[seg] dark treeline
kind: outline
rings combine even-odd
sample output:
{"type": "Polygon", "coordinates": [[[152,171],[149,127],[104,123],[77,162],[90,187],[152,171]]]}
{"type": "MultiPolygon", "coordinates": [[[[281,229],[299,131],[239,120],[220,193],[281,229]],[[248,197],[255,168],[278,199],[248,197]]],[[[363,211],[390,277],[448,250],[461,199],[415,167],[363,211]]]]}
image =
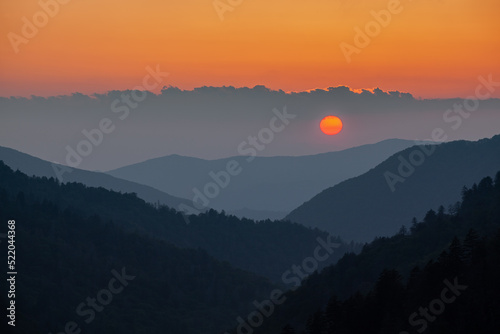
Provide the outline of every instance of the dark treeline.
{"type": "MultiPolygon", "coordinates": [[[[317,237],[326,238],[328,233],[285,221],[273,221],[269,220],[257,222],[247,219],[241,219],[211,210],[203,214],[189,216],[189,224],[182,214],[165,206],[157,206],[147,203],[133,194],[123,194],[100,188],[91,188],[78,183],[59,184],[54,178],[30,178],[20,172],[13,172],[0,161],[0,186],[15,194],[21,193],[28,201],[51,201],[61,210],[69,208],[82,215],[99,215],[103,221],[112,220],[116,226],[130,232],[135,232],[163,240],[182,248],[204,249],[212,256],[220,260],[229,262],[233,266],[264,276],[279,284],[283,283],[280,276],[293,264],[299,262],[310,255],[318,244],[317,237]]],[[[336,262],[347,251],[359,252],[362,245],[353,243],[345,244],[338,237],[336,241],[343,244],[325,261],[320,263],[320,268],[336,262]]]]}
{"type": "MultiPolygon", "coordinates": [[[[273,251],[286,253],[286,247],[280,244],[279,234],[291,229],[287,237],[293,240],[300,233],[322,233],[284,222],[255,222],[242,220],[212,211],[193,217],[187,226],[181,214],[167,208],[150,206],[132,194],[122,194],[75,184],[62,185],[48,178],[31,178],[0,163],[0,221],[16,219],[16,257],[18,276],[16,284],[17,333],[61,333],[72,320],[84,333],[219,333],[235,325],[237,317],[249,314],[253,307],[251,302],[266,300],[276,286],[254,274],[232,268],[230,264],[215,259],[202,249],[181,248],[167,242],[166,232],[172,238],[184,236],[183,226],[208,235],[206,240],[232,245],[221,232],[233,221],[239,231],[262,238],[254,229],[277,234],[273,251]],[[96,298],[122,270],[135,277],[100,310],[92,313],[87,298],[96,298]]],[[[298,289],[287,293],[285,303],[278,307],[254,333],[305,333],[309,334],[364,333],[495,333],[500,327],[500,180],[500,172],[494,180],[488,177],[469,189],[463,188],[461,204],[429,211],[421,223],[414,219],[409,229],[404,227],[393,237],[378,238],[364,247],[360,254],[347,253],[337,263],[309,276],[298,289]]],[[[255,261],[268,254],[264,252],[254,258],[248,253],[247,261],[255,261]]],[[[7,292],[6,279],[1,279],[0,289],[7,292]]],[[[272,246],[259,241],[254,248],[272,246]]],[[[1,295],[2,309],[6,306],[6,295],[1,295]]]]}
{"type": "MultiPolygon", "coordinates": [[[[118,334],[129,333],[216,333],[234,325],[236,316],[250,312],[254,300],[264,300],[275,287],[269,280],[239,269],[235,269],[226,262],[220,262],[201,250],[178,248],[167,243],[135,232],[125,231],[110,220],[85,212],[86,202],[89,207],[101,204],[103,213],[108,206],[107,199],[112,198],[121,203],[124,211],[135,209],[132,205],[127,207],[127,201],[136,202],[136,197],[105,192],[109,198],[99,197],[101,190],[81,189],[76,185],[58,186],[45,179],[29,178],[1,166],[0,178],[4,184],[11,183],[10,187],[0,187],[0,219],[2,226],[0,233],[7,233],[7,220],[16,220],[16,269],[18,273],[16,284],[16,327],[3,328],[2,333],[10,333],[15,329],[17,333],[58,333],[70,332],[118,334]],[[54,202],[39,196],[44,191],[53,192],[46,197],[60,198],[79,203],[79,207],[63,208],[54,202]],[[117,275],[128,278],[127,284],[115,279],[111,289],[110,282],[117,275]],[[97,299],[95,308],[87,301],[88,297],[97,299]],[[65,327],[72,322],[79,326],[68,331],[65,327]],[[20,187],[33,190],[27,193],[14,191],[20,187]],[[114,289],[111,300],[104,290],[114,289]],[[64,191],[76,187],[80,192],[64,191]]],[[[4,271],[0,284],[2,309],[6,312],[7,294],[8,289],[4,271]]],[[[7,239],[3,238],[0,245],[6,257],[7,239]]],[[[7,319],[4,314],[1,326],[5,326],[7,319]]]]}
{"type": "Polygon", "coordinates": [[[312,275],[295,291],[287,294],[287,301],[254,333],[305,333],[309,334],[386,333],[404,334],[411,333],[496,333],[500,328],[500,172],[493,181],[489,176],[462,193],[462,202],[450,207],[447,214],[442,206],[437,212],[430,210],[423,221],[419,223],[414,219],[410,229],[402,228],[399,234],[389,238],[379,238],[367,245],[359,255],[347,254],[335,265],[327,268],[321,273],[312,275]]]}

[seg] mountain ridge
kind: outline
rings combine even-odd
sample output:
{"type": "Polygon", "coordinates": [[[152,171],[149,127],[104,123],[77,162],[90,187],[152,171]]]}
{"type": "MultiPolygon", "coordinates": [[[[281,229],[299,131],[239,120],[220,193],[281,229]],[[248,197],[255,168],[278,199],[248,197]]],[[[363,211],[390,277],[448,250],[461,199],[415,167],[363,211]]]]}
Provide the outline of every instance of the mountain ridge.
{"type": "Polygon", "coordinates": [[[14,170],[18,170],[30,176],[49,177],[53,177],[64,183],[69,182],[80,182],[88,186],[98,187],[102,187],[106,189],[118,191],[126,193],[135,193],[141,198],[150,203],[158,203],[172,207],[177,207],[182,203],[186,204],[191,202],[186,199],[180,198],[161,191],[152,187],[126,180],[121,179],[101,172],[83,170],[49,162],[14,149],[0,146],[0,159],[14,170]]]}
{"type": "Polygon", "coordinates": [[[429,208],[436,208],[441,204],[448,206],[459,200],[459,193],[464,184],[470,185],[482,175],[493,176],[500,167],[500,134],[491,138],[474,141],[463,140],[444,143],[436,146],[432,154],[426,155],[423,164],[408,169],[404,161],[409,161],[410,155],[432,149],[424,146],[413,146],[395,154],[364,174],[344,181],[319,193],[288,214],[286,219],[326,230],[337,235],[341,235],[345,240],[368,241],[378,236],[386,236],[396,232],[402,224],[409,224],[412,217],[422,217],[429,208]],[[393,184],[387,173],[401,177],[404,181],[393,184]],[[398,170],[412,174],[400,176],[398,170]],[[395,191],[391,191],[391,183],[395,191]]]}
{"type": "Polygon", "coordinates": [[[249,162],[247,156],[237,156],[220,159],[211,160],[173,155],[155,158],[109,171],[110,175],[155,187],[181,197],[195,199],[195,189],[202,193],[207,184],[213,181],[210,172],[216,173],[225,170],[227,162],[236,161],[242,169],[241,173],[231,178],[227,185],[215,197],[208,200],[210,206],[219,210],[236,211],[245,208],[249,210],[288,212],[322,190],[347,178],[359,175],[391,155],[403,149],[414,145],[414,141],[390,139],[377,143],[360,146],[345,150],[301,156],[256,157],[249,162]]]}

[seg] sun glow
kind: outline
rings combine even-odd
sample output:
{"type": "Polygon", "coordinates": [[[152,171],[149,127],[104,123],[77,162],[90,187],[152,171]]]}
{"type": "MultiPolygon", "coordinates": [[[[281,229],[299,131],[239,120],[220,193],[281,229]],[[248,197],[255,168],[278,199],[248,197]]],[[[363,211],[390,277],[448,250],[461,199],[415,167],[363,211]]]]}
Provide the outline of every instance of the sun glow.
{"type": "Polygon", "coordinates": [[[322,132],[328,135],[335,135],[339,133],[342,129],[343,128],[343,124],[340,118],[336,116],[327,116],[321,121],[320,126],[322,132]]]}

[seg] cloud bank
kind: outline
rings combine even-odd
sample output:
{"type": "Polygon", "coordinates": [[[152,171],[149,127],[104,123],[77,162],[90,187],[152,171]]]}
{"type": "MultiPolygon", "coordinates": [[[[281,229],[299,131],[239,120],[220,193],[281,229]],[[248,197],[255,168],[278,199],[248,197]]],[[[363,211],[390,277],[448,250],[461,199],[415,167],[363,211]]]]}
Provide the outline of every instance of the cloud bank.
{"type": "Polygon", "coordinates": [[[20,97],[0,98],[0,144],[49,160],[64,163],[69,147],[75,149],[82,140],[95,141],[90,154],[83,159],[79,168],[105,170],[163,155],[178,154],[210,159],[238,155],[237,147],[242,142],[268,125],[275,108],[281,110],[286,106],[288,112],[298,117],[258,155],[264,156],[283,155],[305,155],[338,150],[391,138],[418,140],[430,139],[434,128],[442,128],[447,135],[447,140],[464,139],[473,140],[498,134],[500,121],[500,99],[483,99],[469,100],[478,104],[471,112],[463,109],[464,99],[417,99],[408,93],[396,91],[383,91],[379,89],[354,91],[344,86],[289,93],[260,86],[239,88],[230,87],[202,87],[184,91],[175,87],[165,87],[160,94],[136,91],[111,91],[105,94],[86,95],[78,93],[63,96],[26,98],[20,97]],[[319,129],[320,120],[327,115],[336,115],[342,119],[345,128],[338,136],[325,136],[319,129]]]}

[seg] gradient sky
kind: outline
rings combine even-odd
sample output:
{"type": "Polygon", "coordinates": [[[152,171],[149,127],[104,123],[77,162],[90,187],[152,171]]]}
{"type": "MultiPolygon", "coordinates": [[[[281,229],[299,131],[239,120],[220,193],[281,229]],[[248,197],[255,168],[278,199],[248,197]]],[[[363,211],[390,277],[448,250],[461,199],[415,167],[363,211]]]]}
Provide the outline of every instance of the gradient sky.
{"type": "MultiPolygon", "coordinates": [[[[23,16],[32,21],[33,15],[41,10],[38,0],[1,1],[0,48],[0,96],[58,95],[75,92],[90,93],[132,88],[140,83],[145,74],[144,67],[158,65],[170,74],[167,84],[186,89],[203,86],[231,85],[236,87],[261,85],[286,91],[297,91],[343,85],[356,89],[378,87],[382,89],[410,92],[417,97],[465,97],[473,92],[479,75],[499,77],[500,25],[500,2],[496,0],[401,0],[402,12],[393,16],[391,22],[348,64],[338,45],[343,42],[353,44],[355,26],[363,27],[372,19],[369,11],[387,9],[388,0],[311,0],[245,0],[231,12],[226,12],[222,22],[210,0],[147,0],[141,1],[119,0],[72,0],[60,6],[59,11],[27,44],[21,44],[16,55],[7,36],[10,31],[22,36],[23,16]]],[[[500,89],[493,96],[500,97],[500,89]]]]}

